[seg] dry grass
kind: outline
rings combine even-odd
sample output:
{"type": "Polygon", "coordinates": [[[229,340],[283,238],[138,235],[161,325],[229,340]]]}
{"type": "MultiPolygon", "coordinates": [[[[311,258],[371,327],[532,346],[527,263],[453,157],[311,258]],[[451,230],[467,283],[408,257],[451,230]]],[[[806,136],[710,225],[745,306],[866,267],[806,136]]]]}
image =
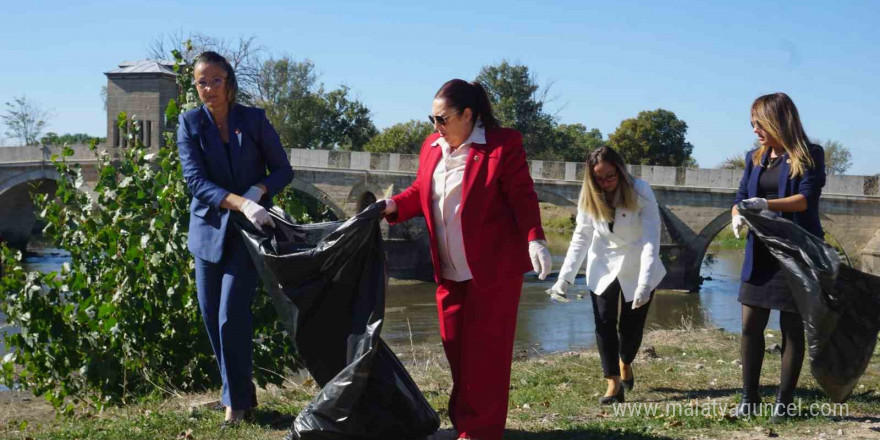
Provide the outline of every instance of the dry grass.
{"type": "MultiPolygon", "coordinates": [[[[840,418],[806,417],[773,426],[764,417],[746,421],[700,414],[650,415],[616,414],[614,407],[600,406],[596,400],[605,387],[597,352],[593,350],[537,355],[515,361],[513,367],[507,439],[573,439],[604,438],[631,439],[764,438],[772,435],[787,438],[877,438],[880,429],[880,352],[879,348],[871,365],[848,403],[849,416],[840,418]]],[[[16,412],[14,424],[10,419],[0,420],[0,438],[21,439],[25,437],[71,439],[77,438],[126,439],[181,438],[178,434],[189,432],[193,439],[225,438],[279,439],[292,419],[317,391],[312,381],[298,377],[287,387],[259,391],[261,405],[257,422],[229,431],[217,430],[222,414],[198,403],[212,400],[213,395],[191,395],[116,409],[100,414],[60,420],[26,409],[16,412]],[[17,425],[22,419],[29,423],[23,432],[17,425]]],[[[710,404],[728,408],[738,402],[741,379],[739,360],[739,335],[716,330],[696,329],[684,322],[680,330],[655,330],[646,334],[642,352],[634,365],[636,388],[626,396],[628,404],[673,404],[685,409],[710,404]]],[[[445,427],[450,427],[445,409],[451,385],[447,362],[438,344],[410,344],[394,348],[433,407],[437,409],[445,427]]],[[[764,401],[771,401],[779,380],[779,354],[767,353],[761,382],[764,401]]],[[[805,367],[796,396],[808,404],[828,402],[805,367]]],[[[768,332],[768,346],[779,340],[779,332],[768,332]]],[[[25,408],[35,408],[36,401],[18,402],[25,408]]]]}

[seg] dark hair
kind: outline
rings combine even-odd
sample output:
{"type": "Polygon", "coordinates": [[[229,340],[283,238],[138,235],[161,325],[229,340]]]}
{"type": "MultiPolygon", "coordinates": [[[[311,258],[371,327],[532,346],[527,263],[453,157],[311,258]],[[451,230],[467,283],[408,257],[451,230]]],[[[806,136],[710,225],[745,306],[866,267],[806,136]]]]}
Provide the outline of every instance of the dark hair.
{"type": "Polygon", "coordinates": [[[223,68],[227,76],[226,79],[226,85],[227,99],[230,104],[235,104],[239,89],[234,69],[224,56],[212,51],[205,51],[198,55],[193,62],[193,67],[194,67],[201,63],[209,64],[213,64],[223,68]]]}
{"type": "Polygon", "coordinates": [[[444,83],[435,95],[435,99],[440,98],[446,101],[447,105],[452,107],[459,111],[464,111],[467,107],[472,110],[474,124],[478,118],[481,120],[485,128],[495,128],[501,126],[493,115],[492,106],[485,88],[479,83],[475,81],[469,83],[460,79],[453,79],[444,83]]]}

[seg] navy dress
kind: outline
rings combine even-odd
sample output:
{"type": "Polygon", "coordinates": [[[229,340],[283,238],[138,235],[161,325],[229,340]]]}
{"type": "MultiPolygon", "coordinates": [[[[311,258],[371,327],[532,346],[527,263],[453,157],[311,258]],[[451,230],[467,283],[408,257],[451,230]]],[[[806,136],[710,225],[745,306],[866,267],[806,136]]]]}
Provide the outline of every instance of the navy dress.
{"type": "MultiPolygon", "coordinates": [[[[742,282],[738,300],[741,304],[752,306],[795,313],[799,312],[778,261],[770,253],[766,247],[760,240],[755,240],[753,253],[754,265],[749,279],[742,282]]],[[[778,199],[780,170],[783,156],[768,159],[767,167],[763,169],[759,178],[757,196],[769,200],[778,199]]]]}

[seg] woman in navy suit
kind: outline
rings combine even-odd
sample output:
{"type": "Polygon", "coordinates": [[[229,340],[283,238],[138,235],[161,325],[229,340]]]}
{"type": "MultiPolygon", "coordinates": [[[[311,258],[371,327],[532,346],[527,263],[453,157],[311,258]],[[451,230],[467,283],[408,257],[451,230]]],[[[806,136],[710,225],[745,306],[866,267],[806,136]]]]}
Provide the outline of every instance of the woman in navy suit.
{"type": "MultiPolygon", "coordinates": [[[[746,165],[734,203],[742,202],[747,209],[769,210],[792,221],[818,237],[825,237],[819,219],[819,200],[825,181],[824,151],[821,147],[810,142],[802,127],[796,106],[784,92],[757,97],[751,108],[751,124],[761,146],[745,155],[746,165]]],[[[780,323],[782,334],[782,368],[779,388],[770,419],[778,422],[786,417],[800,373],[805,351],[803,322],[780,266],[764,245],[749,231],[742,273],[742,282],[739,296],[743,316],[741,345],[743,368],[743,398],[737,409],[737,416],[748,417],[754,413],[761,401],[758,389],[764,350],[764,333],[771,309],[780,311],[780,323]]],[[[744,222],[735,205],[732,210],[732,227],[737,237],[744,222]]]]}
{"type": "Polygon", "coordinates": [[[221,402],[226,406],[226,424],[238,421],[257,403],[252,377],[253,328],[251,306],[258,277],[241,236],[229,224],[230,211],[239,211],[258,229],[274,226],[266,208],[271,206],[273,196],[291,182],[293,175],[287,156],[274,129],[261,109],[236,104],[237,83],[233,69],[226,59],[214,52],[204,52],[194,60],[194,79],[200,99],[205,105],[180,115],[178,134],[178,149],[187,186],[192,194],[188,247],[194,257],[199,306],[220,370],[223,385],[221,402]]]}

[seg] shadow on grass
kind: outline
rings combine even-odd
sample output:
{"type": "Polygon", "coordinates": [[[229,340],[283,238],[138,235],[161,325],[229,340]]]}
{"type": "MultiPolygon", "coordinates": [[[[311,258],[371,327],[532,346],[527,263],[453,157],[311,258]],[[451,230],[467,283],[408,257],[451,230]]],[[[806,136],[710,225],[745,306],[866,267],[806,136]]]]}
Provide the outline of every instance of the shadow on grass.
{"type": "MultiPolygon", "coordinates": [[[[693,399],[717,398],[728,397],[738,401],[741,394],[742,390],[738,388],[698,389],[687,390],[678,388],[664,387],[649,387],[649,390],[653,392],[673,394],[667,400],[681,400],[686,398],[693,399]]],[[[796,389],[794,396],[795,400],[800,399],[805,402],[829,402],[827,395],[822,391],[814,389],[807,390],[803,389],[796,389]]],[[[855,393],[848,398],[848,402],[855,401],[859,403],[872,404],[880,404],[880,395],[872,390],[868,390],[867,392],[855,393]]],[[[774,398],[778,389],[778,386],[760,386],[759,391],[763,399],[770,398],[774,398]]]]}
{"type": "Polygon", "coordinates": [[[609,429],[600,429],[580,428],[578,429],[541,432],[529,432],[513,430],[506,430],[504,438],[511,440],[580,440],[601,439],[624,440],[672,440],[673,437],[662,436],[645,433],[613,431],[609,429]]]}
{"type": "Polygon", "coordinates": [[[252,423],[261,427],[276,430],[282,430],[289,429],[296,416],[292,414],[287,414],[276,410],[268,409],[255,409],[254,411],[252,423]]]}

